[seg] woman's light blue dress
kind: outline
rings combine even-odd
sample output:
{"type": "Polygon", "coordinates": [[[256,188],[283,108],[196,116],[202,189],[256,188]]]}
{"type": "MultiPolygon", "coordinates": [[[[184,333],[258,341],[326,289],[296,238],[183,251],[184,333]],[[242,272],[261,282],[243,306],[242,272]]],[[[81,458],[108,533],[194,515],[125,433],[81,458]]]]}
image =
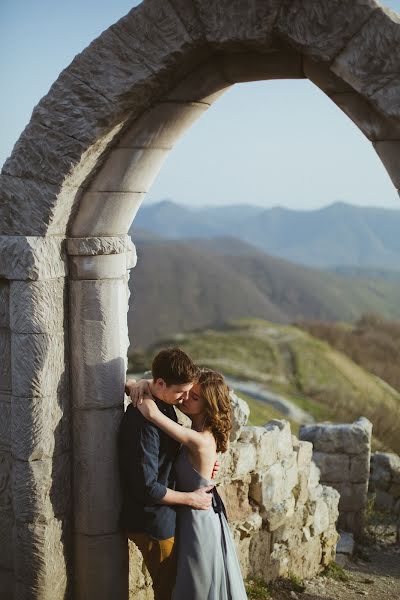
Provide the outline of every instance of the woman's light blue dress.
{"type": "MultiPolygon", "coordinates": [[[[233,540],[224,514],[215,512],[213,508],[206,510],[196,510],[186,506],[180,506],[177,510],[177,530],[176,534],[177,552],[177,578],[172,600],[246,600],[247,597],[233,540]]],[[[191,464],[186,448],[182,447],[175,462],[176,478],[176,490],[189,492],[214,483],[200,475],[191,464]]]]}

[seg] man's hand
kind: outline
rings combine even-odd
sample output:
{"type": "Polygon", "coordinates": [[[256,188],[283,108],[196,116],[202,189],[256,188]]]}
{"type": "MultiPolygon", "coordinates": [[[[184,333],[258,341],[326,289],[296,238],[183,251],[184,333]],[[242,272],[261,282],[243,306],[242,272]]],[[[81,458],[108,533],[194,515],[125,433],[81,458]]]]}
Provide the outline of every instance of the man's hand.
{"type": "Polygon", "coordinates": [[[207,510],[211,507],[212,501],[212,496],[211,491],[214,487],[213,485],[201,488],[192,492],[187,492],[188,501],[188,505],[192,508],[200,510],[207,510]]]}
{"type": "Polygon", "coordinates": [[[214,480],[216,477],[220,468],[221,464],[219,460],[216,460],[214,464],[212,473],[211,478],[212,479],[214,480]]]}

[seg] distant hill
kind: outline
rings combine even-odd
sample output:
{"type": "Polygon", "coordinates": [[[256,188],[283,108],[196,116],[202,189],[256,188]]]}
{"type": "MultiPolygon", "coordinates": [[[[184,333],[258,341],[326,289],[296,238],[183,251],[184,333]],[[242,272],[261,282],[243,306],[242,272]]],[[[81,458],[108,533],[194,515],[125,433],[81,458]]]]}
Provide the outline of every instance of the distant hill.
{"type": "MultiPolygon", "coordinates": [[[[400,452],[400,394],[388,384],[356,364],[348,357],[334,349],[330,345],[315,338],[297,327],[273,324],[265,321],[248,319],[227,323],[221,328],[183,334],[164,339],[145,352],[136,352],[131,355],[130,367],[134,373],[150,366],[152,356],[162,347],[173,344],[178,345],[187,352],[199,365],[208,366],[240,380],[248,380],[263,383],[265,388],[284,396],[314,416],[316,420],[330,420],[338,422],[350,422],[362,415],[367,417],[373,422],[374,447],[400,452]]],[[[260,402],[252,404],[254,408],[260,411],[260,402]]]]}
{"type": "Polygon", "coordinates": [[[171,239],[235,237],[247,242],[269,254],[283,258],[299,264],[322,268],[330,268],[340,266],[362,267],[400,270],[400,210],[394,210],[355,206],[340,202],[318,210],[304,211],[296,211],[278,207],[269,209],[252,206],[205,207],[195,210],[167,200],[158,203],[142,207],[134,220],[134,228],[141,228],[171,239]]]}
{"type": "Polygon", "coordinates": [[[380,280],[354,280],[319,270],[298,266],[281,259],[269,256],[246,243],[230,238],[221,238],[212,240],[168,241],[152,239],[144,231],[133,237],[138,249],[138,264],[131,274],[130,285],[132,293],[131,306],[128,316],[129,331],[132,347],[145,347],[167,335],[220,324],[230,319],[245,317],[258,317],[281,323],[302,319],[338,320],[353,321],[366,312],[378,312],[389,318],[400,319],[400,283],[380,280]]]}

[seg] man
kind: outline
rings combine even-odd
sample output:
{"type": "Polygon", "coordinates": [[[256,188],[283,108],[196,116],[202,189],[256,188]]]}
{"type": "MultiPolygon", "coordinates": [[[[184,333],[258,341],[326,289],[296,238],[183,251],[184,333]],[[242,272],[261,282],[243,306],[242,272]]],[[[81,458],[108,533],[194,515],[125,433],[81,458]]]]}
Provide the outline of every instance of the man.
{"type": "MultiPolygon", "coordinates": [[[[173,552],[176,520],[175,505],[187,505],[198,510],[207,510],[211,505],[212,497],[210,493],[212,486],[199,489],[193,492],[180,492],[173,489],[175,484],[173,464],[180,445],[143,417],[131,403],[127,408],[122,420],[119,436],[119,457],[122,492],[121,526],[128,536],[139,548],[153,581],[155,600],[170,600],[176,574],[175,556],[173,552]]],[[[176,414],[173,407],[187,398],[190,390],[198,378],[199,370],[187,354],[178,348],[171,348],[160,351],[155,357],[152,364],[152,380],[150,390],[160,410],[170,418],[177,422],[176,414]]],[[[126,392],[130,393],[130,381],[126,385],[126,392]]]]}

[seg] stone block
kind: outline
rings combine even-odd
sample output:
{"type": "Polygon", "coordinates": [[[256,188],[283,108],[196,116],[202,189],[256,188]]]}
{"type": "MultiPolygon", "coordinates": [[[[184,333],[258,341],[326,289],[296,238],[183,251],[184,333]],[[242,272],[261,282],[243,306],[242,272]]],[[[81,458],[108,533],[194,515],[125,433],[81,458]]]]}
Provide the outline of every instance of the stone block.
{"type": "Polygon", "coordinates": [[[14,600],[14,591],[15,579],[14,572],[10,569],[5,570],[0,568],[0,600],[14,600]]]}
{"type": "Polygon", "coordinates": [[[9,324],[9,281],[0,279],[0,328],[8,328],[9,324]]]}
{"type": "Polygon", "coordinates": [[[265,581],[269,580],[270,572],[269,573],[270,556],[272,544],[272,533],[262,528],[251,539],[249,546],[249,565],[250,569],[249,576],[262,578],[265,581]]]}
{"type": "Polygon", "coordinates": [[[12,350],[12,365],[13,395],[25,398],[41,396],[53,396],[66,385],[68,367],[66,363],[66,341],[63,334],[53,332],[45,334],[13,334],[11,342],[12,350]]]}
{"type": "Polygon", "coordinates": [[[358,483],[368,482],[370,470],[369,454],[364,455],[352,456],[350,462],[350,474],[349,478],[351,482],[358,483]]]}
{"type": "Polygon", "coordinates": [[[286,457],[282,461],[282,465],[284,472],[285,484],[287,493],[292,492],[295,487],[297,486],[298,482],[298,476],[297,457],[295,453],[286,457]]]}
{"type": "Polygon", "coordinates": [[[354,533],[355,537],[361,534],[364,524],[364,511],[360,511],[354,512],[340,512],[337,525],[340,530],[347,531],[354,533]]]}
{"type": "Polygon", "coordinates": [[[278,0],[255,0],[250,11],[247,0],[211,0],[207,2],[200,0],[195,0],[195,4],[205,32],[206,38],[214,48],[235,48],[256,47],[260,45],[267,47],[272,39],[272,30],[279,6],[278,0]]]}
{"type": "Polygon", "coordinates": [[[159,149],[172,149],[175,144],[191,125],[208,109],[208,104],[201,102],[184,102],[180,103],[164,101],[152,107],[137,120],[123,135],[118,145],[118,148],[132,149],[142,149],[146,148],[159,149]]]}
{"type": "Polygon", "coordinates": [[[277,460],[277,439],[279,430],[276,428],[268,431],[263,427],[246,426],[242,429],[239,440],[243,443],[253,444],[255,446],[257,454],[256,470],[261,471],[275,463],[277,460]]]}
{"type": "Polygon", "coordinates": [[[327,483],[345,481],[349,480],[350,476],[350,457],[345,454],[332,454],[321,452],[313,452],[313,459],[320,470],[320,477],[322,481],[327,483]]]}
{"type": "Polygon", "coordinates": [[[253,445],[245,444],[238,442],[233,447],[232,463],[233,467],[231,475],[232,479],[239,479],[248,475],[255,470],[256,462],[257,458],[256,449],[253,445]]]}
{"type": "Polygon", "coordinates": [[[59,396],[26,398],[13,397],[11,409],[11,424],[12,452],[14,457],[20,460],[28,461],[39,460],[43,458],[51,458],[67,452],[70,448],[70,414],[68,390],[60,390],[59,396]]]}
{"type": "Polygon", "coordinates": [[[66,303],[64,278],[58,278],[49,280],[32,282],[22,281],[15,281],[11,283],[10,294],[10,322],[11,330],[15,333],[40,333],[55,332],[62,333],[64,326],[64,314],[66,303]]]}
{"type": "Polygon", "coordinates": [[[10,452],[11,447],[11,395],[8,393],[0,392],[0,451],[10,452]]]}
{"type": "Polygon", "coordinates": [[[346,554],[350,556],[354,553],[354,537],[351,533],[341,531],[339,539],[336,549],[337,553],[346,554]]]}
{"type": "Polygon", "coordinates": [[[95,178],[89,189],[90,192],[127,192],[146,193],[149,189],[169,153],[169,149],[149,148],[140,149],[122,148],[117,147],[110,153],[104,166],[95,178]]]}
{"type": "Polygon", "coordinates": [[[358,93],[353,91],[345,93],[334,93],[329,96],[335,103],[359,128],[366,136],[370,141],[385,140],[396,140],[400,139],[400,124],[395,119],[384,116],[374,107],[372,103],[364,98],[358,93]]]}
{"type": "Polygon", "coordinates": [[[292,454],[293,448],[292,438],[291,433],[289,421],[274,419],[270,421],[265,425],[266,431],[272,431],[277,430],[277,454],[279,459],[292,454]]]}
{"type": "Polygon", "coordinates": [[[128,596],[128,547],[126,538],[121,534],[88,536],[77,533],[74,538],[76,591],[75,596],[76,600],[87,600],[93,598],[100,600],[125,600],[128,596]]]}
{"type": "Polygon", "coordinates": [[[315,425],[305,425],[300,428],[299,435],[300,439],[312,442],[316,452],[352,454],[359,454],[363,452],[369,453],[372,428],[372,424],[366,418],[362,417],[351,424],[334,424],[326,423],[315,425]]]}
{"type": "MultiPolygon", "coordinates": [[[[385,167],[396,189],[400,189],[400,141],[391,140],[387,141],[377,141],[372,144],[385,167]]],[[[399,29],[400,27],[400,21],[399,23],[399,29]]]]}
{"type": "Polygon", "coordinates": [[[314,60],[307,56],[303,56],[303,68],[305,76],[313,83],[323,91],[330,97],[335,94],[339,95],[346,93],[354,93],[353,88],[339,77],[333,73],[327,64],[318,60],[314,60]]]}
{"type": "Polygon", "coordinates": [[[71,230],[71,234],[75,236],[107,236],[127,233],[129,227],[137,213],[144,197],[143,193],[111,192],[90,192],[88,191],[84,193],[80,203],[79,211],[74,220],[71,230]]]}
{"type": "Polygon", "coordinates": [[[223,55],[220,59],[221,68],[223,73],[227,80],[233,83],[262,80],[279,79],[301,79],[305,77],[302,66],[302,58],[301,54],[291,50],[277,50],[262,54],[254,52],[239,53],[235,53],[223,55]]]}
{"type": "Polygon", "coordinates": [[[375,505],[378,509],[391,510],[393,509],[395,502],[393,495],[389,492],[381,490],[377,490],[375,497],[375,505]]]}
{"type": "Polygon", "coordinates": [[[331,69],[339,76],[346,81],[356,90],[362,94],[369,97],[389,83],[397,79],[395,74],[398,73],[400,56],[400,33],[399,29],[400,16],[386,8],[380,6],[361,27],[357,26],[358,30],[341,53],[337,55],[331,69]]]}
{"type": "Polygon", "coordinates": [[[293,496],[289,496],[283,500],[283,501],[273,505],[270,509],[266,511],[266,518],[267,524],[269,531],[275,531],[285,523],[285,521],[289,519],[293,516],[295,508],[295,499],[293,496]]]}
{"type": "Polygon", "coordinates": [[[281,504],[288,494],[285,481],[285,473],[283,467],[280,463],[275,463],[262,474],[256,473],[252,478],[249,494],[252,499],[258,504],[263,511],[267,511],[276,505],[281,504]]]}
{"type": "Polygon", "coordinates": [[[253,510],[249,503],[249,484],[242,481],[237,481],[218,487],[218,491],[223,501],[227,511],[229,522],[246,520],[253,512],[253,510]]]}
{"type": "Polygon", "coordinates": [[[247,423],[250,412],[248,404],[232,391],[230,393],[230,398],[232,410],[232,430],[230,436],[230,442],[234,442],[238,440],[240,436],[242,429],[247,423]]]}
{"type": "Polygon", "coordinates": [[[6,392],[11,390],[11,334],[9,328],[0,328],[0,354],[1,358],[0,365],[0,392],[6,392]]]}
{"type": "Polygon", "coordinates": [[[15,517],[19,522],[33,522],[39,520],[44,523],[54,522],[54,517],[61,518],[68,514],[71,504],[70,494],[71,490],[71,467],[69,454],[64,454],[54,458],[30,461],[15,460],[13,465],[12,478],[13,502],[15,517]]]}
{"type": "Polygon", "coordinates": [[[334,487],[340,492],[339,508],[339,512],[353,512],[364,509],[367,503],[367,484],[357,483],[348,483],[345,482],[341,483],[336,483],[334,487]]]}
{"type": "Polygon", "coordinates": [[[0,573],[2,569],[11,570],[13,569],[13,530],[14,518],[12,510],[0,510],[0,538],[1,542],[0,547],[0,573]]]}
{"type": "MultiPolygon", "coordinates": [[[[49,238],[18,235],[6,236],[0,236],[0,275],[13,280],[30,280],[47,279],[61,277],[67,274],[66,262],[63,249],[63,239],[59,237],[49,237],[49,238]]],[[[0,180],[4,176],[0,174],[0,180]]],[[[21,214],[25,209],[21,208],[21,214]]]]}
{"type": "Polygon", "coordinates": [[[128,254],[112,254],[108,255],[86,256],[70,256],[69,261],[70,280],[83,280],[87,281],[92,280],[99,281],[108,279],[110,280],[119,278],[125,281],[128,261],[128,254]]]}
{"type": "Polygon", "coordinates": [[[294,437],[292,437],[293,443],[293,449],[296,453],[297,457],[297,465],[299,470],[304,469],[309,469],[313,456],[313,448],[312,443],[305,441],[301,441],[294,437]]]}
{"type": "Polygon", "coordinates": [[[389,488],[388,492],[396,499],[400,497],[400,484],[398,483],[392,483],[389,488]]]}
{"type": "Polygon", "coordinates": [[[118,530],[118,523],[120,503],[120,487],[118,465],[117,442],[117,434],[123,413],[123,406],[117,409],[95,410],[74,410],[73,422],[74,490],[74,506],[75,530],[80,533],[90,535],[96,535],[114,533],[118,530]]]}
{"type": "Polygon", "coordinates": [[[349,42],[376,8],[374,0],[356,0],[350,4],[344,3],[340,0],[321,0],[317,2],[305,2],[301,0],[295,0],[287,4],[284,4],[277,20],[276,27],[281,36],[296,48],[318,60],[331,61],[349,42]]]}
{"type": "MultiPolygon", "coordinates": [[[[73,405],[77,408],[108,408],[123,405],[126,364],[126,337],[127,325],[126,320],[127,304],[125,279],[108,279],[107,280],[79,281],[70,281],[70,302],[72,318],[70,329],[74,351],[72,355],[72,372],[74,376],[74,386],[73,405]]],[[[111,258],[115,255],[98,257],[102,259],[111,258]]]]}
{"type": "Polygon", "coordinates": [[[339,503],[340,495],[338,491],[332,487],[324,485],[322,491],[322,497],[328,508],[330,525],[334,525],[338,519],[339,513],[338,507],[339,503]]]}
{"type": "Polygon", "coordinates": [[[310,465],[310,468],[308,482],[308,487],[310,488],[314,488],[318,486],[320,482],[320,474],[321,476],[320,470],[313,460],[310,465]]]}
{"type": "Polygon", "coordinates": [[[118,235],[109,235],[89,237],[75,237],[67,239],[67,251],[70,256],[89,256],[123,254],[130,252],[136,253],[136,249],[129,235],[127,234],[122,234],[118,235]]]}
{"type": "Polygon", "coordinates": [[[59,185],[65,175],[71,171],[75,165],[79,163],[86,149],[84,144],[80,140],[60,132],[45,127],[33,117],[15,145],[11,156],[4,162],[3,173],[15,177],[41,180],[54,185],[59,185]]]}
{"type": "Polygon", "coordinates": [[[0,454],[0,512],[12,512],[12,490],[11,481],[13,462],[12,457],[10,453],[2,451],[0,454]]]}
{"type": "Polygon", "coordinates": [[[143,557],[137,546],[132,541],[128,540],[129,568],[129,598],[134,598],[138,597],[138,593],[147,586],[152,593],[151,578],[143,562],[143,557]]]}
{"type": "Polygon", "coordinates": [[[168,100],[182,102],[201,102],[210,105],[226,91],[231,85],[223,75],[219,67],[219,63],[214,57],[213,60],[203,63],[181,80],[176,87],[174,87],[167,97],[168,100]]]}
{"type": "Polygon", "coordinates": [[[63,600],[66,594],[67,586],[67,566],[65,557],[68,550],[69,530],[66,521],[52,519],[49,523],[38,521],[31,523],[25,523],[17,522],[14,531],[15,547],[15,574],[18,581],[16,592],[16,598],[22,598],[28,600],[28,598],[39,598],[43,600],[63,600]]]}
{"type": "Polygon", "coordinates": [[[312,526],[314,536],[315,535],[319,535],[325,531],[329,527],[330,523],[330,517],[328,507],[326,503],[321,499],[317,500],[314,514],[314,518],[312,526]]]}

